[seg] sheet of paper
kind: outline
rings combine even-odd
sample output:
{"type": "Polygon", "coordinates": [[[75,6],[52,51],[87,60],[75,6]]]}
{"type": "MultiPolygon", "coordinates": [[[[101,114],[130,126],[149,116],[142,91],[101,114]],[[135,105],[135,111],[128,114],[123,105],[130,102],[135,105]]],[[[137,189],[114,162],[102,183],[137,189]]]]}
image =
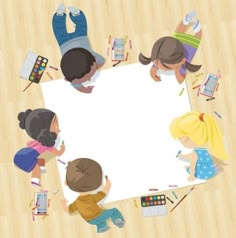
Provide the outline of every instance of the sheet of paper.
{"type": "MultiPolygon", "coordinates": [[[[53,110],[58,115],[61,132],[60,137],[65,142],[66,152],[59,158],[66,162],[79,158],[90,158],[99,162],[103,168],[104,176],[107,174],[112,183],[111,191],[104,202],[109,202],[149,194],[149,188],[157,188],[161,191],[170,189],[169,185],[187,186],[204,182],[203,180],[196,180],[190,183],[187,179],[188,175],[184,167],[186,163],[177,159],[176,155],[179,150],[185,150],[180,144],[172,138],[169,132],[169,126],[172,119],[186,112],[191,111],[189,100],[185,84],[179,85],[174,75],[163,76],[161,82],[154,82],[149,73],[150,67],[138,63],[125,66],[120,66],[101,71],[94,90],[91,94],[85,94],[78,91],[63,79],[48,82],[41,85],[46,108],[53,110]],[[183,87],[183,95],[178,96],[183,87]]],[[[70,203],[79,195],[64,185],[66,166],[58,162],[58,166],[65,197],[70,203]]]]}

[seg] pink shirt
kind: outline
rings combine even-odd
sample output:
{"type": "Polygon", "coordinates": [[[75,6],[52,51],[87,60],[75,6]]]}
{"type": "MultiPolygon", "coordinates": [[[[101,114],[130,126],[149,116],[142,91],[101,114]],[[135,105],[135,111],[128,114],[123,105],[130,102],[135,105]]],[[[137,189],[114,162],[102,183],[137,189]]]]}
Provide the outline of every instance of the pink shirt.
{"type": "Polygon", "coordinates": [[[53,146],[51,147],[44,146],[39,142],[35,140],[33,140],[34,141],[30,141],[28,144],[27,142],[27,146],[31,148],[36,150],[39,154],[41,154],[46,151],[51,151],[55,148],[53,146]]]}

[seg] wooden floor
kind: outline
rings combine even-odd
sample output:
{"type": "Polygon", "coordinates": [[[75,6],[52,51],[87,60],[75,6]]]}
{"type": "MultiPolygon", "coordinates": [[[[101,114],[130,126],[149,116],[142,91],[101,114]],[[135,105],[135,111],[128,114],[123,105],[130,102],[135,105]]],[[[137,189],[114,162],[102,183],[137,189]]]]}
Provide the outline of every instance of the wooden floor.
{"type": "MultiPolygon", "coordinates": [[[[126,220],[126,225],[124,229],[119,229],[111,224],[112,229],[104,234],[97,234],[94,227],[85,223],[79,216],[70,216],[64,213],[59,202],[63,196],[55,159],[47,164],[47,174],[43,175],[43,189],[48,189],[51,202],[49,216],[44,219],[37,218],[33,223],[29,204],[35,190],[29,183],[30,175],[22,172],[13,166],[13,154],[20,148],[24,146],[28,138],[25,132],[19,129],[16,117],[19,111],[29,108],[45,107],[40,86],[35,84],[23,93],[22,89],[29,83],[19,78],[19,71],[27,51],[31,49],[40,54],[48,57],[51,64],[59,67],[60,57],[60,51],[52,31],[51,20],[56,8],[60,1],[37,0],[1,1],[0,16],[0,152],[0,238],[6,238],[10,237],[21,238],[52,237],[63,238],[88,237],[86,238],[101,237],[144,238],[148,237],[175,238],[193,238],[206,237],[233,238],[236,233],[236,165],[235,161],[236,153],[235,147],[236,141],[236,113],[235,109],[236,95],[236,66],[236,18],[235,14],[236,0],[208,0],[204,1],[194,0],[102,0],[90,0],[64,1],[67,5],[75,5],[84,11],[87,17],[90,40],[94,49],[108,58],[104,68],[111,67],[112,63],[106,54],[109,35],[123,37],[127,35],[132,41],[133,49],[129,53],[128,63],[136,62],[140,51],[149,56],[154,41],[163,36],[171,34],[178,23],[188,11],[195,9],[201,22],[203,30],[203,38],[193,63],[204,65],[200,72],[216,72],[219,68],[223,77],[215,100],[206,102],[204,98],[196,97],[196,91],[191,90],[193,75],[187,77],[190,99],[193,110],[203,111],[214,115],[214,110],[222,114],[222,119],[216,118],[224,133],[225,140],[231,160],[222,173],[203,185],[199,185],[179,207],[172,213],[165,217],[143,218],[139,207],[135,208],[133,198],[123,201],[107,205],[107,207],[115,206],[121,210],[126,220]],[[52,195],[55,189],[59,189],[59,193],[52,195]]],[[[51,71],[54,78],[62,78],[61,72],[51,71]]],[[[186,193],[187,187],[176,191],[179,196],[186,193]]],[[[68,29],[73,30],[73,26],[68,20],[68,29]]],[[[45,73],[43,81],[48,80],[45,73]]]]}

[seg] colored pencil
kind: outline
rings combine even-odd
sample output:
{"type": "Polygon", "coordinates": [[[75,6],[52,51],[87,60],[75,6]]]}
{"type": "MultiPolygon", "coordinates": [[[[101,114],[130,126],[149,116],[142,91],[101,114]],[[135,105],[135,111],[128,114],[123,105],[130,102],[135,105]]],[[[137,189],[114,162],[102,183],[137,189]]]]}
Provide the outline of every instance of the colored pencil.
{"type": "Polygon", "coordinates": [[[126,54],[126,60],[125,61],[129,60],[128,59],[128,51],[126,54]]]}
{"type": "Polygon", "coordinates": [[[182,88],[179,94],[180,97],[183,93],[184,91],[184,88],[182,88]]]}
{"type": "Polygon", "coordinates": [[[53,80],[53,77],[47,72],[46,72],[50,79],[53,80]]]}
{"type": "Polygon", "coordinates": [[[58,70],[58,68],[51,66],[48,67],[55,70],[58,70]]]}
{"type": "Polygon", "coordinates": [[[34,210],[38,208],[39,207],[41,206],[39,205],[36,206],[31,209],[34,210]]]}
{"type": "Polygon", "coordinates": [[[57,159],[58,161],[59,162],[65,165],[66,163],[63,161],[59,159],[57,159]]]}
{"type": "Polygon", "coordinates": [[[177,200],[178,198],[175,192],[173,190],[172,193],[177,200]]]}
{"type": "Polygon", "coordinates": [[[109,35],[108,44],[110,44],[111,40],[111,35],[109,35]]]}
{"type": "Polygon", "coordinates": [[[150,188],[149,191],[158,191],[158,189],[154,188],[150,188]]]}
{"type": "Polygon", "coordinates": [[[200,88],[198,88],[197,96],[201,95],[200,94],[200,88]]]}
{"type": "Polygon", "coordinates": [[[176,159],[178,157],[181,152],[181,150],[179,150],[176,156],[176,159]]]}
{"type": "Polygon", "coordinates": [[[198,85],[192,88],[193,90],[201,87],[201,85],[198,85]]]}
{"type": "Polygon", "coordinates": [[[184,195],[178,203],[174,206],[170,212],[171,212],[184,200],[194,188],[195,187],[192,187],[187,194],[184,195]]]}

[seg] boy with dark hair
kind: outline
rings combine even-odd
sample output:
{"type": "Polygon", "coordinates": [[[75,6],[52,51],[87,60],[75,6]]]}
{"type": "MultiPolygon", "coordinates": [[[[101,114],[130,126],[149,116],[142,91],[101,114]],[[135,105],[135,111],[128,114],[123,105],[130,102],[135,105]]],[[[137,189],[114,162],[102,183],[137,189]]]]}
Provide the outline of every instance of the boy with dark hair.
{"type": "Polygon", "coordinates": [[[81,84],[85,82],[89,81],[96,71],[104,65],[105,61],[104,57],[100,55],[92,50],[88,39],[87,32],[87,22],[84,13],[80,10],[74,7],[69,7],[70,12],[69,15],[71,19],[75,25],[75,31],[71,33],[68,33],[66,27],[66,21],[65,6],[64,4],[60,4],[57,9],[57,12],[54,14],[52,22],[53,28],[54,33],[59,45],[62,54],[61,67],[62,72],[65,77],[65,80],[71,82],[72,86],[81,92],[87,93],[91,93],[93,89],[93,86],[86,87],[81,84]]]}
{"type": "Polygon", "coordinates": [[[84,158],[80,158],[68,163],[66,174],[66,183],[69,188],[74,191],[80,193],[80,196],[71,204],[67,207],[66,200],[62,200],[62,205],[65,211],[69,213],[79,212],[82,217],[90,224],[97,226],[97,232],[100,233],[107,231],[109,228],[107,225],[107,220],[111,218],[113,223],[121,229],[124,225],[124,219],[121,213],[117,208],[107,209],[102,209],[97,203],[105,197],[109,191],[111,186],[110,180],[106,176],[106,183],[102,191],[96,193],[92,193],[102,185],[102,169],[100,165],[95,161],[90,159],[84,158]]]}

